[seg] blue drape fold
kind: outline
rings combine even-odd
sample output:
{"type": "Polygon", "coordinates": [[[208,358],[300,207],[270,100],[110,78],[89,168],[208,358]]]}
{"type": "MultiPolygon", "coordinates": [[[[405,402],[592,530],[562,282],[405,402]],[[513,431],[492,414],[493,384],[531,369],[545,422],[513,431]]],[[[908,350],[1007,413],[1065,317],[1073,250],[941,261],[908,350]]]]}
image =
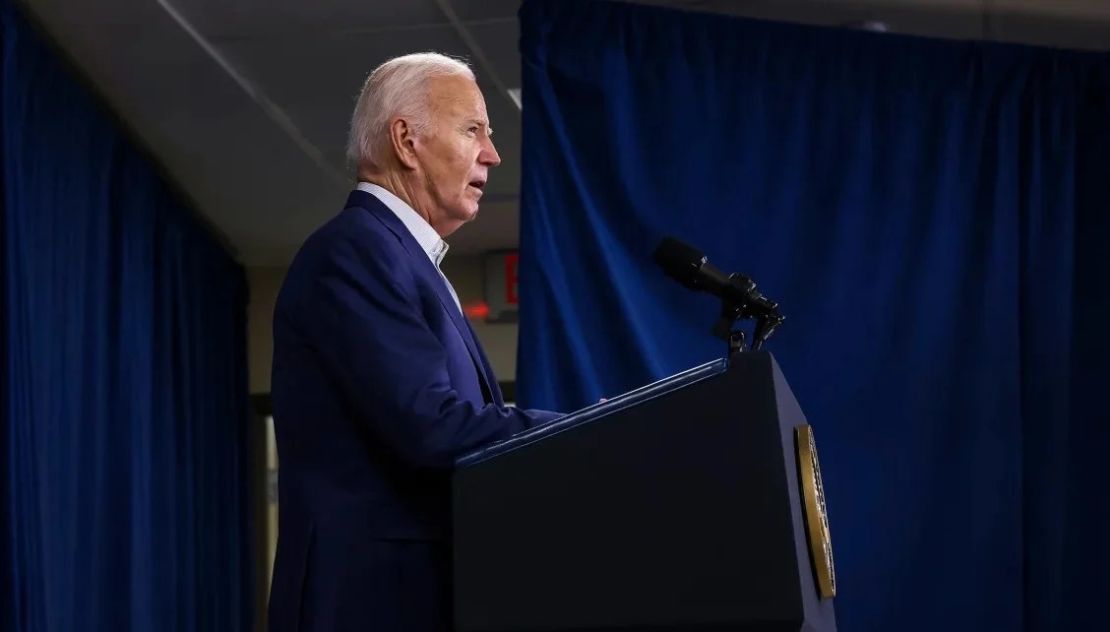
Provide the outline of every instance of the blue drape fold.
{"type": "Polygon", "coordinates": [[[0,2],[0,112],[3,254],[3,401],[0,410],[0,629],[18,631],[250,630],[252,595],[247,485],[246,286],[243,270],[199,223],[168,184],[11,3],[0,2]]]}

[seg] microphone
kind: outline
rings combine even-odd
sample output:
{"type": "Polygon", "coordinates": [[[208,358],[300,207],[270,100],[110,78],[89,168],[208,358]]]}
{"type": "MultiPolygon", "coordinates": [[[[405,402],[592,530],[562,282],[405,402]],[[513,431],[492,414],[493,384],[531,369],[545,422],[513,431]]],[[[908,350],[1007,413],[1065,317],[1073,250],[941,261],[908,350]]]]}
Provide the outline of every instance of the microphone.
{"type": "Polygon", "coordinates": [[[727,274],[709,263],[707,257],[698,249],[672,237],[666,237],[659,244],[653,254],[653,260],[662,268],[665,273],[689,289],[707,292],[733,304],[745,313],[755,317],[768,316],[777,316],[778,304],[766,298],[756,290],[756,285],[750,278],[738,273],[727,274]]]}

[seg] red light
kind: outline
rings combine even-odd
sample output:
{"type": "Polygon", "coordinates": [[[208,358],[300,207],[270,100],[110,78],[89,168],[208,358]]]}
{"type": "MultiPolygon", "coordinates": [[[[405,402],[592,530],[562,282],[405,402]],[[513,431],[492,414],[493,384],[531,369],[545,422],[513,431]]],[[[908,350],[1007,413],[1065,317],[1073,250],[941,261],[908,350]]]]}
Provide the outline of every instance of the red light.
{"type": "Polygon", "coordinates": [[[483,320],[489,317],[490,311],[489,305],[484,301],[475,301],[467,303],[463,307],[463,312],[466,316],[468,318],[475,320],[483,320]]]}

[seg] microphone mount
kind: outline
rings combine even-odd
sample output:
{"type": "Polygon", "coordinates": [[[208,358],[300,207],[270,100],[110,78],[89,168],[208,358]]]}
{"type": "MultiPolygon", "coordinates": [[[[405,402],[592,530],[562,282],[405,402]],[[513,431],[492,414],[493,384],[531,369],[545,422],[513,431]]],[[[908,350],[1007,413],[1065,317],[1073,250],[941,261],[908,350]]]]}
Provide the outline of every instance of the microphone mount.
{"type": "Polygon", "coordinates": [[[755,320],[755,325],[751,339],[749,350],[753,351],[760,350],[764,344],[784,322],[785,318],[780,312],[777,303],[768,299],[759,292],[755,283],[751,278],[739,273],[732,273],[727,280],[734,291],[723,294],[720,316],[712,331],[714,335],[728,343],[728,356],[730,360],[737,354],[745,351],[746,333],[743,329],[737,328],[738,323],[745,320],[755,320]]]}

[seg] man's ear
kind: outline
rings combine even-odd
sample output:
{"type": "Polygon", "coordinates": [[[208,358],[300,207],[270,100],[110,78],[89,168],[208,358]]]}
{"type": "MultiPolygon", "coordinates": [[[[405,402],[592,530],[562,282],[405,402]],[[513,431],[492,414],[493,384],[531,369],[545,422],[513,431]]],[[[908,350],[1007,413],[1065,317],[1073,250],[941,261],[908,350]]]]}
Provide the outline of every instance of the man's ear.
{"type": "Polygon", "coordinates": [[[389,128],[389,135],[392,148],[399,162],[404,166],[414,170],[417,166],[415,147],[415,130],[403,117],[391,121],[389,128]]]}

